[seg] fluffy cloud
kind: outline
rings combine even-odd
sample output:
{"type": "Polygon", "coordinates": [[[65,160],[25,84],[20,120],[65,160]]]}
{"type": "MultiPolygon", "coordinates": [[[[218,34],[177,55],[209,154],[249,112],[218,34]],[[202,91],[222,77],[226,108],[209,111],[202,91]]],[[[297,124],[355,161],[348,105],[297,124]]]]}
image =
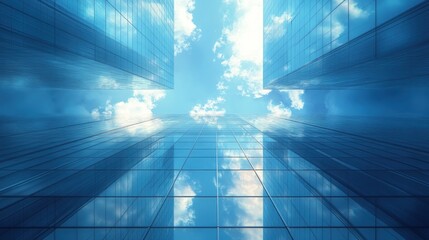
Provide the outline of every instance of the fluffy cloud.
{"type": "Polygon", "coordinates": [[[228,83],[234,82],[237,86],[237,90],[244,96],[252,96],[255,98],[259,98],[269,93],[271,90],[264,90],[262,80],[262,43],[263,35],[262,0],[250,0],[246,1],[234,0],[229,0],[224,3],[234,5],[234,13],[232,23],[227,25],[222,31],[222,35],[214,45],[212,50],[220,60],[225,69],[223,77],[228,83]]]}
{"type": "Polygon", "coordinates": [[[189,183],[191,182],[188,175],[182,173],[177,179],[174,190],[176,196],[188,196],[186,197],[179,197],[174,199],[174,226],[191,226],[195,224],[194,222],[195,218],[195,213],[192,207],[193,205],[193,200],[196,193],[193,187],[189,183]]]}
{"type": "MultiPolygon", "coordinates": [[[[263,192],[263,188],[259,180],[254,173],[246,172],[235,172],[226,172],[219,175],[220,191],[227,196],[261,196],[263,192]],[[228,179],[228,184],[220,184],[224,182],[223,178],[228,179]]],[[[235,209],[233,210],[237,218],[232,220],[236,221],[229,224],[247,226],[260,226],[263,221],[263,198],[233,198],[232,197],[235,209]]],[[[243,152],[234,150],[223,150],[223,156],[229,159],[228,163],[224,162],[223,168],[237,169],[242,168],[242,163],[243,157],[237,157],[244,153],[243,152]]],[[[263,239],[262,232],[257,230],[253,231],[246,230],[241,232],[243,239],[263,239]]],[[[256,155],[263,157],[263,150],[254,150],[257,151],[256,155]]],[[[263,181],[263,175],[258,173],[261,181],[263,181]]],[[[249,148],[245,142],[243,148],[249,148]]],[[[263,134],[259,134],[253,137],[257,138],[263,134]]],[[[229,209],[225,209],[228,213],[229,209]]]]}
{"type": "Polygon", "coordinates": [[[174,50],[174,54],[176,55],[190,48],[191,42],[196,41],[200,38],[201,34],[201,29],[197,28],[197,27],[193,21],[193,12],[195,8],[195,0],[174,0],[174,37],[175,41],[174,50]]]}
{"type": "Polygon", "coordinates": [[[226,111],[222,108],[219,108],[219,104],[225,101],[222,97],[218,97],[215,99],[209,99],[206,104],[203,105],[199,104],[195,105],[191,111],[190,110],[189,114],[195,121],[210,124],[216,124],[217,122],[218,117],[224,116],[226,111]]]}
{"type": "Polygon", "coordinates": [[[100,76],[98,80],[98,87],[101,89],[118,89],[120,86],[121,85],[114,80],[114,79],[103,76],[100,76]]]}
{"type": "MultiPolygon", "coordinates": [[[[353,0],[348,0],[348,4],[342,0],[336,0],[337,5],[338,4],[342,4],[339,6],[340,11],[344,14],[348,14],[351,18],[364,18],[369,16],[368,12],[360,8],[357,3],[353,0]]],[[[332,39],[336,39],[340,37],[343,33],[347,24],[343,23],[340,18],[334,17],[332,19],[332,39]]],[[[335,46],[339,42],[334,42],[335,46]]]]}
{"type": "Polygon", "coordinates": [[[122,101],[115,104],[114,111],[116,120],[122,122],[128,121],[129,122],[138,122],[143,121],[149,119],[153,117],[153,110],[155,106],[155,102],[165,97],[165,91],[161,90],[134,90],[133,96],[126,101],[122,101]]]}
{"type": "Polygon", "coordinates": [[[226,83],[222,81],[221,81],[219,82],[218,82],[216,86],[218,91],[222,94],[225,94],[226,92],[227,89],[228,91],[228,86],[224,84],[226,83]]]}
{"type": "Polygon", "coordinates": [[[339,20],[335,19],[333,19],[332,22],[332,31],[331,29],[332,35],[332,39],[336,39],[340,37],[344,31],[344,26],[339,20]]]}
{"type": "Polygon", "coordinates": [[[99,120],[101,116],[100,111],[98,108],[96,108],[92,110],[91,113],[91,117],[95,120],[99,120]]]}
{"type": "Polygon", "coordinates": [[[94,120],[98,120],[102,118],[106,119],[110,119],[111,118],[113,114],[114,108],[110,102],[110,100],[107,100],[104,108],[96,108],[91,111],[91,115],[94,120]]]}
{"type": "MultiPolygon", "coordinates": [[[[359,18],[366,17],[368,16],[368,12],[360,8],[357,3],[353,0],[349,0],[348,5],[347,2],[343,3],[340,7],[341,7],[343,11],[347,12],[348,11],[350,17],[355,18],[359,18]]],[[[345,0],[336,0],[336,3],[339,4],[343,2],[345,0]]]]}
{"type": "Polygon", "coordinates": [[[302,99],[301,98],[301,94],[302,96],[304,94],[304,90],[300,89],[295,89],[297,90],[280,90],[280,92],[282,92],[287,93],[289,98],[291,102],[291,107],[295,109],[299,110],[303,109],[304,105],[304,103],[302,99]]]}
{"type": "Polygon", "coordinates": [[[285,107],[281,101],[278,105],[274,105],[270,99],[270,101],[267,107],[268,110],[272,116],[277,117],[290,118],[292,114],[291,110],[290,109],[285,107]]]}
{"type": "MultiPolygon", "coordinates": [[[[161,99],[165,97],[165,90],[133,90],[133,96],[126,101],[122,101],[117,103],[113,105],[108,100],[105,106],[93,109],[91,113],[92,117],[96,120],[102,118],[113,118],[116,125],[121,126],[126,126],[134,123],[141,122],[148,120],[153,118],[153,110],[156,106],[155,103],[161,99]]],[[[159,120],[155,120],[141,125],[141,129],[133,128],[129,129],[134,132],[138,130],[153,131],[159,129],[163,123],[159,120]]]]}
{"type": "Polygon", "coordinates": [[[290,22],[292,19],[292,15],[289,13],[285,11],[282,15],[278,16],[271,16],[271,22],[264,27],[265,39],[266,41],[270,41],[275,40],[280,38],[284,35],[286,31],[285,24],[286,23],[290,22]]]}

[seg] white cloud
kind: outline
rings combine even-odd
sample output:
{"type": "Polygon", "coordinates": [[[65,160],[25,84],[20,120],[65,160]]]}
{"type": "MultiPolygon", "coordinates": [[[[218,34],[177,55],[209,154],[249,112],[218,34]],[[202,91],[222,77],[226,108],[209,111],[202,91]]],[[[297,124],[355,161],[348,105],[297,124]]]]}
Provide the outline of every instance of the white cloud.
{"type": "MultiPolygon", "coordinates": [[[[339,7],[341,7],[343,11],[347,12],[348,11],[350,17],[357,18],[366,17],[368,16],[368,12],[360,8],[357,3],[353,0],[349,0],[347,5],[347,2],[345,2],[339,7]]],[[[339,4],[343,2],[345,0],[336,0],[337,4],[339,4]]]]}
{"type": "MultiPolygon", "coordinates": [[[[255,174],[250,172],[236,172],[232,171],[230,172],[226,172],[222,175],[219,175],[219,182],[222,183],[222,178],[228,179],[228,184],[220,185],[220,191],[227,196],[261,196],[263,192],[263,188],[259,180],[255,174]]],[[[231,224],[243,226],[260,226],[263,221],[263,198],[251,197],[253,198],[233,198],[234,205],[237,209],[233,210],[237,217],[234,222],[229,223],[231,224]]],[[[226,168],[237,169],[242,167],[242,161],[243,157],[237,157],[244,153],[243,152],[234,150],[224,150],[222,155],[230,161],[222,167],[226,168]]],[[[246,230],[242,231],[243,239],[262,239],[263,237],[261,231],[253,231],[246,230]]],[[[256,150],[261,157],[263,158],[263,150],[256,150]]],[[[261,181],[263,181],[263,175],[259,175],[261,181]]],[[[244,143],[244,148],[246,148],[246,143],[244,143]]]]}
{"type": "Polygon", "coordinates": [[[103,76],[100,76],[98,80],[98,87],[101,89],[118,89],[120,85],[114,79],[103,76]]]}
{"type": "Polygon", "coordinates": [[[95,120],[99,120],[101,116],[100,111],[98,108],[96,108],[92,110],[91,113],[91,117],[95,120]]]}
{"type": "Polygon", "coordinates": [[[225,86],[225,82],[221,81],[219,82],[218,82],[216,86],[218,91],[222,94],[225,94],[229,87],[226,84],[225,86]]]}
{"type": "Polygon", "coordinates": [[[219,104],[225,101],[222,97],[218,97],[215,99],[209,99],[206,104],[203,105],[199,104],[195,105],[189,113],[190,116],[196,121],[200,123],[205,123],[214,125],[218,123],[217,122],[218,117],[224,116],[226,111],[222,108],[219,108],[219,104]]]}
{"type": "Polygon", "coordinates": [[[286,32],[285,23],[289,23],[292,19],[292,15],[289,13],[285,11],[279,16],[271,16],[271,23],[264,27],[265,37],[265,41],[270,41],[278,39],[284,36],[285,32],[286,32]]]}
{"type": "Polygon", "coordinates": [[[115,112],[115,119],[120,122],[138,122],[143,121],[149,119],[153,117],[153,110],[155,106],[155,102],[166,96],[164,90],[134,90],[133,97],[129,98],[127,101],[123,101],[116,103],[114,108],[115,112]]]}
{"type": "Polygon", "coordinates": [[[281,102],[277,105],[273,105],[271,99],[267,107],[267,108],[272,116],[279,117],[290,118],[292,114],[291,110],[288,108],[284,107],[283,103],[281,102]]]}
{"type": "Polygon", "coordinates": [[[280,92],[287,93],[289,98],[291,102],[291,107],[295,109],[299,110],[303,109],[304,105],[304,103],[302,99],[301,100],[301,95],[305,94],[304,93],[304,90],[300,89],[295,89],[297,90],[280,90],[280,92]]]}
{"type": "MultiPolygon", "coordinates": [[[[343,14],[347,14],[348,13],[350,17],[355,18],[364,18],[369,16],[368,12],[360,8],[357,3],[353,0],[349,0],[348,3],[343,0],[336,0],[336,4],[341,4],[339,7],[343,14]]],[[[345,24],[341,20],[334,16],[332,19],[332,39],[334,40],[341,36],[343,33],[345,29],[345,24]]],[[[338,44],[338,42],[334,42],[334,44],[338,44]]]]}
{"type": "MultiPolygon", "coordinates": [[[[228,184],[220,185],[220,191],[226,196],[261,196],[263,192],[263,188],[259,180],[254,172],[240,171],[233,171],[229,172],[226,172],[219,176],[219,181],[220,183],[224,182],[223,177],[229,181],[224,181],[228,184]]],[[[244,208],[250,210],[248,214],[252,214],[251,208],[244,208]]],[[[261,151],[261,155],[263,157],[262,150],[258,150],[261,151]]],[[[249,219],[241,219],[244,221],[249,219]]],[[[254,225],[252,224],[246,224],[249,225],[254,225]]]]}
{"type": "Polygon", "coordinates": [[[111,100],[107,100],[104,107],[94,108],[91,112],[91,117],[95,120],[105,119],[109,119],[112,117],[114,109],[110,101],[111,100]]]}
{"type": "Polygon", "coordinates": [[[271,90],[264,90],[262,80],[262,53],[263,49],[262,45],[263,33],[262,0],[250,0],[246,1],[234,0],[229,0],[224,3],[235,5],[235,9],[232,23],[223,28],[222,35],[214,45],[212,50],[222,60],[221,64],[226,68],[222,77],[230,83],[233,79],[237,85],[242,84],[241,95],[246,96],[252,96],[255,98],[259,98],[269,93],[271,90]]]}
{"type": "Polygon", "coordinates": [[[336,19],[332,19],[332,39],[334,39],[334,40],[340,37],[344,31],[344,26],[340,21],[336,19]]]}
{"type": "Polygon", "coordinates": [[[185,174],[181,174],[176,180],[177,184],[175,184],[174,192],[176,196],[188,196],[186,197],[182,197],[174,198],[174,226],[190,226],[194,225],[195,216],[195,212],[192,208],[194,196],[196,196],[196,191],[191,187],[189,176],[185,174]]]}
{"type": "Polygon", "coordinates": [[[242,156],[242,152],[241,150],[227,149],[223,149],[222,152],[222,156],[225,158],[229,159],[229,161],[226,161],[222,163],[221,167],[224,169],[243,169],[244,166],[242,166],[243,162],[243,160],[246,160],[246,158],[242,156]]]}
{"type": "Polygon", "coordinates": [[[196,41],[201,37],[201,29],[197,28],[193,20],[193,12],[195,8],[195,0],[174,0],[174,37],[175,41],[174,50],[174,54],[176,55],[190,48],[191,42],[196,41]]]}
{"type": "MultiPolygon", "coordinates": [[[[223,39],[220,39],[216,41],[212,49],[212,50],[214,53],[217,52],[217,49],[223,47],[221,46],[225,43],[221,40],[223,39]]],[[[218,58],[222,57],[220,56],[222,55],[218,55],[218,58]]]]}
{"type": "MultiPolygon", "coordinates": [[[[121,101],[113,105],[108,100],[105,106],[93,109],[91,115],[94,119],[107,118],[113,117],[115,124],[119,126],[126,126],[131,124],[145,121],[153,118],[153,110],[156,106],[155,103],[165,97],[165,90],[133,90],[133,97],[129,97],[127,101],[121,101]]],[[[155,120],[127,129],[131,132],[134,133],[138,131],[151,132],[159,129],[162,125],[162,120],[155,120]]]]}
{"type": "Polygon", "coordinates": [[[301,95],[304,94],[304,90],[289,90],[288,95],[291,101],[291,107],[296,109],[299,110],[303,109],[304,105],[304,103],[302,99],[301,100],[301,95]]]}

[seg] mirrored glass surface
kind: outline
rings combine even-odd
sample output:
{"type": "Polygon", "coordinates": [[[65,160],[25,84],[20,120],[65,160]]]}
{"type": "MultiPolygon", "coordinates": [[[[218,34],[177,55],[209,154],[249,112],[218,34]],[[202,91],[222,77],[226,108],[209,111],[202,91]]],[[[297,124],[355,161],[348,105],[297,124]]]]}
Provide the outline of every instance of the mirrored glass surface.
{"type": "Polygon", "coordinates": [[[90,122],[51,127],[45,123],[32,123],[23,128],[10,128],[1,134],[0,165],[0,239],[269,239],[427,239],[429,205],[428,166],[427,139],[423,135],[427,129],[425,123],[409,128],[403,124],[403,130],[413,131],[419,134],[398,134],[386,130],[390,127],[397,129],[399,122],[383,122],[384,128],[378,128],[377,122],[363,119],[343,122],[339,120],[317,124],[279,118],[261,121],[256,118],[241,118],[233,115],[217,119],[222,128],[208,123],[198,123],[183,115],[159,118],[153,123],[136,124],[125,127],[114,124],[113,120],[90,122]],[[149,132],[146,127],[160,122],[164,125],[149,132]],[[41,137],[48,141],[39,142],[41,137]]]}

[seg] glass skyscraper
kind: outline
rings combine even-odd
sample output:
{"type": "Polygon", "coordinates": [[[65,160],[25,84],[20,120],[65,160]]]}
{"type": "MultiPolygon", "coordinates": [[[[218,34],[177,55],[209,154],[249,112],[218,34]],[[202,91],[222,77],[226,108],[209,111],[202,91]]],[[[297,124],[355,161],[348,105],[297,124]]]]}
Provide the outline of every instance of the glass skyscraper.
{"type": "MultiPolygon", "coordinates": [[[[287,165],[287,171],[270,170],[265,167],[263,181],[266,189],[284,220],[291,239],[429,239],[427,215],[429,210],[426,190],[420,188],[419,181],[427,187],[426,181],[427,169],[419,164],[426,164],[427,146],[427,123],[417,117],[401,118],[399,113],[394,117],[382,117],[376,118],[352,116],[346,117],[332,116],[319,118],[315,116],[301,119],[274,121],[271,125],[274,129],[261,129],[264,133],[264,149],[270,149],[269,153],[287,165]],[[423,178],[415,176],[420,172],[423,178]]],[[[264,0],[264,86],[272,89],[287,90],[296,89],[329,90],[321,92],[361,91],[362,95],[371,90],[395,89],[396,93],[406,92],[405,88],[427,87],[429,44],[429,35],[425,27],[429,21],[429,2],[421,0],[410,1],[360,0],[281,1],[264,0]]]]}
{"type": "Polygon", "coordinates": [[[264,86],[269,88],[308,89],[334,89],[360,86],[379,87],[399,85],[403,82],[418,84],[424,84],[428,72],[429,34],[425,27],[429,21],[429,2],[422,0],[307,0],[292,0],[286,1],[264,0],[264,86]]]}
{"type": "Polygon", "coordinates": [[[88,0],[48,0],[26,1],[5,0],[0,2],[0,44],[1,48],[0,71],[0,85],[7,86],[50,87],[80,89],[138,89],[173,88],[174,49],[173,10],[173,0],[142,1],[88,0]]]}
{"type": "MultiPolygon", "coordinates": [[[[0,92],[8,96],[0,99],[0,124],[0,240],[29,239],[52,240],[371,240],[427,240],[429,235],[429,107],[421,96],[399,97],[415,116],[401,115],[399,111],[392,117],[351,114],[344,116],[326,111],[321,117],[312,111],[325,107],[332,95],[319,97],[329,91],[314,91],[312,102],[277,90],[304,89],[357,89],[364,93],[387,86],[410,85],[425,93],[429,71],[429,1],[418,0],[264,0],[264,85],[277,91],[262,91],[251,101],[241,101],[252,106],[240,106],[237,91],[246,94],[244,84],[233,87],[225,76],[236,74],[250,78],[248,83],[254,87],[262,83],[252,76],[253,59],[238,59],[250,51],[237,51],[236,46],[254,40],[231,34],[237,25],[253,30],[253,26],[235,22],[233,29],[224,28],[216,43],[197,45],[193,56],[189,45],[200,38],[200,16],[213,32],[221,29],[203,14],[197,13],[193,22],[194,1],[181,1],[181,19],[189,20],[182,31],[188,40],[181,39],[189,55],[176,59],[208,78],[224,77],[216,86],[217,98],[195,106],[188,114],[156,114],[155,107],[166,92],[143,90],[173,88],[174,32],[173,24],[174,0],[0,0],[0,92]],[[263,115],[226,114],[223,96],[234,96],[231,102],[244,110],[264,106],[263,115]],[[219,46],[235,53],[230,59],[218,52],[216,67],[198,63],[205,60],[213,64],[213,54],[219,46]],[[208,68],[226,67],[219,75],[207,73],[208,68]],[[61,114],[70,110],[78,112],[77,116],[61,114]],[[231,38],[240,38],[236,45],[228,43],[231,38]],[[133,91],[88,91],[128,89],[133,91]],[[245,64],[249,71],[238,73],[245,64]],[[310,114],[298,114],[307,110],[310,114]]],[[[198,86],[211,82],[180,68],[181,79],[196,81],[181,85],[183,95],[167,102],[169,111],[179,111],[191,103],[198,86]]],[[[252,5],[243,19],[260,15],[252,5]]],[[[237,12],[242,13],[250,1],[240,0],[237,12]]],[[[374,100],[361,105],[353,103],[345,107],[370,107],[374,100]]],[[[381,96],[403,93],[401,87],[381,96]]],[[[198,3],[213,4],[211,0],[199,0],[198,3]]],[[[393,102],[388,111],[397,111],[393,102]]],[[[211,39],[208,33],[202,39],[211,39]]]]}
{"type": "Polygon", "coordinates": [[[113,120],[67,124],[56,120],[55,124],[43,122],[26,123],[4,122],[1,137],[0,239],[7,239],[198,239],[366,239],[381,240],[404,239],[428,239],[429,189],[427,178],[427,123],[416,124],[407,130],[414,133],[410,139],[396,132],[385,138],[377,128],[369,128],[366,121],[347,122],[347,128],[355,130],[343,133],[341,124],[334,129],[325,124],[317,125],[302,121],[273,118],[226,116],[209,123],[198,123],[188,117],[179,115],[116,126],[113,120]],[[365,135],[354,133],[367,131],[365,135]]]}

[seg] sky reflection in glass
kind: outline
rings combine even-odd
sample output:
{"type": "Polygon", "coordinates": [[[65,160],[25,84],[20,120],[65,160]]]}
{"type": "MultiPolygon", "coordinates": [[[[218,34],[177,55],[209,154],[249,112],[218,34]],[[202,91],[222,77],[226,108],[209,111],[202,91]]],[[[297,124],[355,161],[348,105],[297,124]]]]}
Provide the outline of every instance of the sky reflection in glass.
{"type": "Polygon", "coordinates": [[[267,118],[262,122],[257,118],[226,116],[218,119],[217,125],[198,123],[185,116],[174,116],[156,120],[164,123],[162,128],[137,134],[128,129],[138,128],[139,123],[119,128],[108,121],[91,122],[19,134],[3,134],[1,184],[1,238],[68,239],[304,239],[425,239],[428,225],[425,215],[428,210],[429,188],[424,180],[428,167],[423,164],[427,156],[423,149],[411,149],[381,138],[369,139],[365,137],[280,118],[267,118]],[[35,140],[43,136],[57,140],[41,144],[35,140]],[[407,162],[402,156],[409,156],[407,162]]]}

